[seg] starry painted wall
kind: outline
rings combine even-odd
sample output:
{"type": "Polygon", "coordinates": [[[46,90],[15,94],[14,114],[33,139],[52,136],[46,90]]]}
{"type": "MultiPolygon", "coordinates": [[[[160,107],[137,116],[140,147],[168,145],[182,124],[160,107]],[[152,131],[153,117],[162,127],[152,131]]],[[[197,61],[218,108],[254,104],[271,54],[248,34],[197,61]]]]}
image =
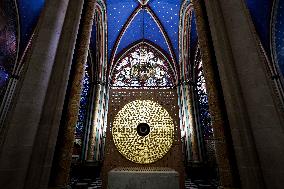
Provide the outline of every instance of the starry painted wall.
{"type": "Polygon", "coordinates": [[[178,52],[178,37],[179,17],[179,13],[181,4],[181,0],[150,0],[147,4],[148,10],[142,8],[138,0],[127,0],[123,1],[111,0],[107,0],[108,28],[108,53],[110,60],[123,51],[128,46],[140,40],[145,39],[150,41],[158,46],[170,55],[171,54],[177,62],[178,52]],[[168,36],[169,41],[166,40],[168,36]]]}
{"type": "Polygon", "coordinates": [[[0,0],[0,57],[0,99],[2,100],[5,91],[8,83],[8,81],[12,74],[16,63],[18,63],[20,59],[23,55],[25,49],[33,33],[39,18],[41,12],[44,5],[45,0],[0,0]]]}
{"type": "Polygon", "coordinates": [[[23,51],[31,37],[31,36],[35,29],[37,22],[45,2],[45,0],[17,0],[19,14],[20,24],[20,52],[24,52],[23,51]]]}
{"type": "Polygon", "coordinates": [[[17,7],[14,1],[6,0],[0,0],[0,99],[4,99],[3,98],[9,77],[9,76],[13,69],[17,54],[17,47],[19,42],[18,39],[18,28],[17,11],[17,7]]]}
{"type": "Polygon", "coordinates": [[[4,94],[5,90],[9,77],[9,76],[13,69],[14,64],[16,60],[17,52],[17,47],[19,42],[18,39],[18,29],[17,10],[16,5],[14,1],[6,0],[0,0],[0,99],[2,99],[4,94]]]}
{"type": "Polygon", "coordinates": [[[284,1],[282,0],[276,0],[273,10],[272,29],[272,44],[273,58],[276,63],[284,76],[284,1]]]}
{"type": "Polygon", "coordinates": [[[258,35],[268,55],[270,56],[270,26],[271,14],[273,2],[273,0],[246,0],[247,6],[251,14],[252,19],[256,29],[258,35]]]}
{"type": "Polygon", "coordinates": [[[283,25],[284,19],[284,0],[245,0],[250,13],[258,35],[267,54],[267,55],[272,62],[276,64],[280,71],[284,76],[284,29],[283,25]]]}

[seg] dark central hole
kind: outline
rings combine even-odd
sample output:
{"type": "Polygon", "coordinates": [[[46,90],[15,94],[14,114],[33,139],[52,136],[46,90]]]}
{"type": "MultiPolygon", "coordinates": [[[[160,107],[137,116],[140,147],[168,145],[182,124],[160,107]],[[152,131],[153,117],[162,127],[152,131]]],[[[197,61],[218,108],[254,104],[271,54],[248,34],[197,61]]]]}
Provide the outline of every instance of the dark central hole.
{"type": "Polygon", "coordinates": [[[150,128],[148,124],[146,123],[141,123],[139,124],[138,124],[137,128],[137,132],[139,136],[145,136],[149,134],[150,130],[150,128]]]}

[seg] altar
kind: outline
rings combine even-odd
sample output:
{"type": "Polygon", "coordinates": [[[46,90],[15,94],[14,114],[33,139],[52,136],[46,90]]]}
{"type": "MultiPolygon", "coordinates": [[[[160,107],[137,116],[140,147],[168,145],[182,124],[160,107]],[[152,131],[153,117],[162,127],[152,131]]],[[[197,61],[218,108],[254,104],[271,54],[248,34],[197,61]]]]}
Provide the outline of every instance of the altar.
{"type": "Polygon", "coordinates": [[[108,172],[108,184],[107,189],[179,189],[179,173],[171,168],[155,167],[130,167],[126,168],[116,168],[108,172]]]}

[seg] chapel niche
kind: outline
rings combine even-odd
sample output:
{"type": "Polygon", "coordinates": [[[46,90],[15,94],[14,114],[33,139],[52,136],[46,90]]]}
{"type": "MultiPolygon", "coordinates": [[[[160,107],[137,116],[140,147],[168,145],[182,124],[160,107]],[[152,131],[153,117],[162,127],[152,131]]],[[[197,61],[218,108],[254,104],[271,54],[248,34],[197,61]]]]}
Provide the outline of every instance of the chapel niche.
{"type": "MultiPolygon", "coordinates": [[[[173,65],[162,51],[150,43],[142,41],[129,48],[117,58],[110,74],[111,84],[109,95],[108,118],[106,133],[106,139],[103,170],[103,180],[106,185],[107,173],[111,170],[118,167],[138,167],[142,168],[165,167],[174,169],[180,174],[180,183],[183,183],[184,177],[184,170],[181,141],[181,134],[179,120],[179,116],[178,97],[176,85],[176,71],[173,65]],[[155,148],[149,147],[149,154],[144,153],[145,158],[140,161],[132,161],[129,157],[121,152],[120,148],[126,148],[121,151],[129,151],[129,153],[135,153],[139,154],[139,149],[132,146],[137,144],[136,140],[143,138],[136,135],[138,138],[128,142],[122,137],[129,137],[128,132],[136,132],[134,128],[130,130],[119,128],[122,133],[120,136],[124,142],[124,147],[117,147],[118,138],[114,134],[117,130],[113,131],[117,122],[117,115],[124,116],[124,118],[120,118],[119,123],[126,125],[127,120],[136,122],[132,119],[143,119],[143,115],[147,121],[151,120],[149,124],[151,128],[157,125],[166,128],[168,123],[161,121],[164,117],[169,116],[172,120],[173,128],[172,137],[167,138],[173,142],[165,152],[162,145],[157,145],[167,139],[163,134],[159,135],[159,130],[155,135],[151,135],[150,141],[156,142],[157,149],[161,146],[161,156],[152,161],[147,161],[148,155],[150,154],[149,158],[156,155],[150,152],[155,148]],[[128,110],[121,113],[126,107],[131,105],[131,103],[135,103],[135,107],[132,107],[134,111],[128,110]],[[148,103],[154,106],[148,110],[144,106],[148,103]],[[140,111],[141,117],[136,111],[145,108],[147,112],[140,111]]],[[[144,156],[140,149],[140,155],[144,156]]],[[[141,123],[138,121],[137,127],[141,123]]],[[[160,153],[159,150],[154,153],[160,153]]],[[[141,122],[143,127],[143,120],[141,122]]]]}

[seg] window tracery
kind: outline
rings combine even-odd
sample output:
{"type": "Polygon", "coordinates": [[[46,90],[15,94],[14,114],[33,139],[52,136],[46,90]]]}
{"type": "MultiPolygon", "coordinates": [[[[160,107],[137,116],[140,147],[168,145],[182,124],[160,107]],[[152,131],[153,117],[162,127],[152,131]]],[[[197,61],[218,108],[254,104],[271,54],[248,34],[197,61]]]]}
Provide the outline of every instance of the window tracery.
{"type": "Polygon", "coordinates": [[[170,64],[168,60],[163,56],[161,52],[151,46],[146,44],[147,43],[142,43],[132,48],[127,52],[118,60],[113,72],[112,85],[114,87],[170,87],[174,85],[173,77],[172,76],[170,64]]]}

